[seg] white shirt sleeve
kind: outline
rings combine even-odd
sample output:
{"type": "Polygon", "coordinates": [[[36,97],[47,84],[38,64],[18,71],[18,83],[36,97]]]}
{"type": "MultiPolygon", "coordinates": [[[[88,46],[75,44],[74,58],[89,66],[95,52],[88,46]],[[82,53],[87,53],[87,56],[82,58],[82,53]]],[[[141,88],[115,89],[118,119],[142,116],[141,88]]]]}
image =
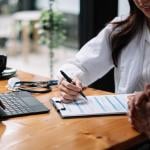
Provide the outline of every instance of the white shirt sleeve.
{"type": "MultiPolygon", "coordinates": [[[[83,85],[87,86],[96,80],[100,78],[107,73],[110,69],[114,67],[114,66],[111,55],[112,51],[110,47],[109,35],[112,30],[112,24],[109,24],[94,38],[91,40],[81,48],[81,49],[75,56],[75,58],[68,60],[66,64],[62,66],[59,70],[63,70],[65,72],[71,77],[77,76],[81,81],[83,85]]],[[[57,75],[60,77],[60,74],[57,75]]]]}

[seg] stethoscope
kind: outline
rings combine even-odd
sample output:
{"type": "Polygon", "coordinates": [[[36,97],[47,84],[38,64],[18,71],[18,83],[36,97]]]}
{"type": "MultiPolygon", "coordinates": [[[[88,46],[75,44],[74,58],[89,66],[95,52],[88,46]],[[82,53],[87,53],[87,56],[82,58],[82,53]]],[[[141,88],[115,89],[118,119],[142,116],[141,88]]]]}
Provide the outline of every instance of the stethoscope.
{"type": "Polygon", "coordinates": [[[56,85],[58,84],[58,80],[54,80],[42,81],[19,81],[21,80],[15,77],[11,78],[8,81],[8,89],[12,91],[20,91],[18,90],[27,91],[33,93],[46,93],[51,91],[52,90],[51,86],[56,85]]]}

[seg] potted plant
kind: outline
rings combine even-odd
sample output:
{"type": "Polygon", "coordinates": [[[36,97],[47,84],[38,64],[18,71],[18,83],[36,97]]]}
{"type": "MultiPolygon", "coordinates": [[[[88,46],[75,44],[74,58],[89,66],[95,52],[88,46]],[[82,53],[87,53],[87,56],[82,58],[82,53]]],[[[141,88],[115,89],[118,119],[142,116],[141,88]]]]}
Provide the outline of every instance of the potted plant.
{"type": "Polygon", "coordinates": [[[53,10],[53,6],[54,0],[49,0],[50,8],[51,9],[42,11],[41,16],[39,22],[39,29],[40,39],[40,43],[43,44],[47,45],[49,49],[50,61],[50,73],[51,79],[53,76],[53,60],[54,54],[53,49],[59,46],[60,46],[65,39],[65,30],[64,26],[65,20],[64,16],[61,11],[53,10]]]}

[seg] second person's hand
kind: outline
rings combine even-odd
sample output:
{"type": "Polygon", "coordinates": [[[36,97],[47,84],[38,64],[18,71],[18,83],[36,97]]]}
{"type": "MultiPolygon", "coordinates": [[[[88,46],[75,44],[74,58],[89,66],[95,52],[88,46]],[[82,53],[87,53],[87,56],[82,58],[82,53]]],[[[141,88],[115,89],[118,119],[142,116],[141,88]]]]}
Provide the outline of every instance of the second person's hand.
{"type": "Polygon", "coordinates": [[[134,128],[141,133],[145,133],[149,138],[150,136],[150,84],[146,84],[148,85],[145,85],[144,90],[145,91],[137,92],[133,95],[128,97],[129,101],[128,102],[129,113],[128,111],[129,120],[134,128]]]}

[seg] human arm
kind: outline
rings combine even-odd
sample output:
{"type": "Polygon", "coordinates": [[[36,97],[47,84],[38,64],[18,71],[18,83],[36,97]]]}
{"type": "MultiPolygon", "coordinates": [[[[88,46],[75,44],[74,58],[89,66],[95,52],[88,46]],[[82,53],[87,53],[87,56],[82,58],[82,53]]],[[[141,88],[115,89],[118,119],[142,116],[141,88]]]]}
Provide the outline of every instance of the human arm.
{"type": "Polygon", "coordinates": [[[140,92],[136,92],[135,95],[129,97],[128,105],[129,107],[129,119],[134,128],[141,133],[142,133],[146,134],[150,139],[150,84],[146,84],[148,85],[145,85],[144,91],[140,92]]]}
{"type": "MultiPolygon", "coordinates": [[[[59,71],[62,70],[68,74],[74,81],[76,84],[75,80],[78,78],[79,81],[81,86],[81,82],[83,87],[87,86],[96,80],[100,78],[104,75],[114,66],[113,63],[111,55],[111,49],[109,43],[109,34],[111,31],[109,26],[102,31],[94,38],[91,40],[86,44],[81,49],[76,55],[76,56],[68,61],[67,62],[66,64],[61,67],[59,71]]],[[[64,88],[66,92],[68,90],[66,89],[68,85],[68,89],[69,89],[67,93],[71,92],[70,89],[70,84],[68,83],[64,80],[62,81],[62,78],[61,74],[59,72],[59,81],[61,81],[59,85],[61,92],[63,89],[63,93],[62,93],[64,96],[64,88]]],[[[82,89],[82,87],[79,88],[81,89],[76,89],[73,84],[73,90],[78,90],[78,91],[82,89]]]]}

